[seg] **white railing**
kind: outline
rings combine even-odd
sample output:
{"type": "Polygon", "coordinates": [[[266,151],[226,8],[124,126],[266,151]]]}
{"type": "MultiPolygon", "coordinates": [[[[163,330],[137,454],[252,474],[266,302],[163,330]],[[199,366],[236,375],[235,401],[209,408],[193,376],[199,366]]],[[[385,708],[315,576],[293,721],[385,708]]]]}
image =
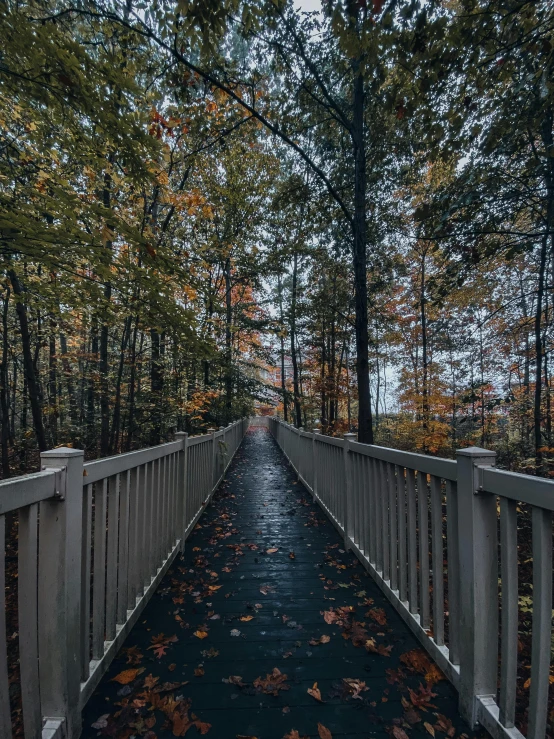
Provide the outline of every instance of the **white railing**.
{"type": "Polygon", "coordinates": [[[533,591],[531,663],[527,739],[543,739],[546,733],[552,633],[552,512],[554,508],[554,481],[494,469],[495,453],[474,447],[457,452],[455,461],[358,443],[354,434],[346,434],[343,440],[305,432],[271,417],[268,428],[301,479],[344,538],[345,546],[354,552],[434,660],[457,689],[461,714],[472,724],[480,723],[496,738],[524,739],[515,725],[518,641],[518,515],[531,518],[533,591]]]}
{"type": "Polygon", "coordinates": [[[83,707],[185,541],[223,477],[246,432],[249,421],[242,420],[209,434],[191,438],[179,431],[174,442],[83,464],[83,451],[63,447],[41,454],[42,472],[0,482],[0,739],[12,738],[8,674],[9,669],[5,614],[5,564],[6,534],[10,542],[14,533],[6,530],[5,522],[17,519],[17,623],[19,638],[19,679],[25,739],[73,738],[80,735],[83,707]]]}

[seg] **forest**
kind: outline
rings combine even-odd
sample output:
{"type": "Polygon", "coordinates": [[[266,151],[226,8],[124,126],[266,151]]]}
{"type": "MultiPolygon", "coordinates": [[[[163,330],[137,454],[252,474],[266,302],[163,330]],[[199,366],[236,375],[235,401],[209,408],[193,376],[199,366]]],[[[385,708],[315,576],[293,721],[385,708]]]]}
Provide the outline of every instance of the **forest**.
{"type": "Polygon", "coordinates": [[[255,412],[276,412],[291,424],[333,435],[355,430],[360,441],[450,457],[461,447],[473,445],[496,450],[500,467],[546,476],[554,476],[553,402],[554,300],[554,6],[550,0],[323,0],[320,11],[308,12],[289,0],[3,0],[0,4],[0,234],[1,249],[0,448],[2,478],[37,469],[39,452],[62,444],[84,449],[88,459],[161,443],[178,430],[199,434],[255,412]]]}

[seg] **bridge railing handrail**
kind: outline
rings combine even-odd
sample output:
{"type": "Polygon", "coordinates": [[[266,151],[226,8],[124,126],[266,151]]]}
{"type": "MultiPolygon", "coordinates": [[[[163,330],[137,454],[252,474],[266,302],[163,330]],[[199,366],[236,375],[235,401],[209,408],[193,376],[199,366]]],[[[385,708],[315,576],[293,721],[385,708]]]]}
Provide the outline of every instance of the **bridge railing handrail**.
{"type": "Polygon", "coordinates": [[[496,453],[475,447],[458,451],[455,461],[359,443],[353,433],[339,439],[300,430],[273,416],[268,421],[270,431],[303,482],[344,538],[345,546],[356,554],[400,615],[458,691],[460,712],[471,724],[479,723],[497,739],[525,739],[515,724],[518,640],[518,515],[529,505],[532,535],[533,605],[531,643],[531,663],[527,739],[543,739],[546,734],[552,629],[552,512],[554,508],[554,481],[495,469],[496,453]]]}
{"type": "Polygon", "coordinates": [[[6,627],[6,543],[13,545],[13,531],[6,531],[6,520],[11,523],[17,514],[17,617],[19,641],[19,667],[24,735],[30,739],[72,739],[80,734],[82,708],[189,535],[223,477],[250,423],[246,418],[196,438],[180,431],[173,442],[85,463],[82,451],[64,447],[41,453],[42,471],[0,482],[0,737],[12,737],[6,627]]]}

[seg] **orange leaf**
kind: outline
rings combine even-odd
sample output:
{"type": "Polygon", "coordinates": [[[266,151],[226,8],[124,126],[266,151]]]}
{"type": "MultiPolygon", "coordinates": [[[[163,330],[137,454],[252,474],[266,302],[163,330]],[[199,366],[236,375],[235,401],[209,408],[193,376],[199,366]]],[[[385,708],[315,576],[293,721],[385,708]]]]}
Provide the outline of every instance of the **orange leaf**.
{"type": "Polygon", "coordinates": [[[320,702],[322,702],[321,693],[317,686],[317,682],[315,682],[312,688],[307,690],[308,694],[309,694],[315,699],[320,702]]]}
{"type": "Polygon", "coordinates": [[[194,632],[194,634],[197,638],[202,639],[206,638],[208,636],[208,632],[199,630],[198,630],[194,632]]]}
{"type": "Polygon", "coordinates": [[[136,679],[138,675],[145,671],[145,668],[137,668],[133,669],[128,669],[121,672],[110,680],[120,683],[122,685],[126,685],[132,682],[136,679]]]}
{"type": "Polygon", "coordinates": [[[318,723],[318,731],[320,739],[332,739],[332,735],[328,728],[327,728],[323,725],[320,723],[318,723]]]}

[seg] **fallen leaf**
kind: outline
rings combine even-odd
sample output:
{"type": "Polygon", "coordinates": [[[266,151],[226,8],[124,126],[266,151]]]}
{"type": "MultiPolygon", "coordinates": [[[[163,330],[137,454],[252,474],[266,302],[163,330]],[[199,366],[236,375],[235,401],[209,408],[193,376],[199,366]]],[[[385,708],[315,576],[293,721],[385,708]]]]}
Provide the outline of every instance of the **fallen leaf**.
{"type": "Polygon", "coordinates": [[[309,641],[309,645],[314,646],[329,643],[331,638],[331,637],[327,635],[323,635],[318,639],[313,639],[309,641]]]}
{"type": "Polygon", "coordinates": [[[397,739],[408,739],[408,736],[405,731],[401,728],[397,726],[393,726],[391,731],[392,735],[397,739]]]}
{"type": "Polygon", "coordinates": [[[366,615],[381,625],[386,625],[387,623],[386,614],[383,608],[373,608],[368,611],[366,615]]]}
{"type": "Polygon", "coordinates": [[[174,671],[176,668],[176,663],[173,663],[169,665],[168,668],[169,671],[174,671]]]}
{"type": "Polygon", "coordinates": [[[227,678],[226,682],[230,684],[236,685],[242,687],[243,687],[247,684],[243,682],[243,681],[241,676],[236,675],[232,675],[227,678]]]}
{"type": "Polygon", "coordinates": [[[138,675],[145,671],[145,668],[136,668],[132,669],[128,669],[121,672],[110,680],[117,682],[122,685],[126,685],[132,682],[136,679],[138,675]]]}
{"type": "Polygon", "coordinates": [[[294,551],[291,551],[289,554],[289,558],[292,560],[296,559],[295,558],[295,554],[294,551]]]}
{"type": "Polygon", "coordinates": [[[272,695],[277,696],[280,690],[289,690],[290,686],[286,685],[287,675],[280,672],[279,668],[274,668],[270,674],[266,674],[266,678],[259,677],[254,680],[253,685],[259,692],[272,695]]]}
{"type": "Polygon", "coordinates": [[[430,701],[431,698],[436,697],[437,694],[433,693],[428,685],[424,687],[420,682],[419,689],[415,691],[410,688],[408,690],[412,704],[417,708],[437,708],[430,701]]]}
{"type": "Polygon", "coordinates": [[[317,682],[315,682],[313,686],[307,690],[308,694],[309,694],[315,699],[320,702],[322,702],[321,693],[317,686],[317,682]]]}
{"type": "Polygon", "coordinates": [[[240,636],[241,632],[237,629],[233,629],[229,632],[232,637],[236,637],[240,636]]]}
{"type": "Polygon", "coordinates": [[[143,684],[145,688],[152,688],[158,683],[159,679],[159,677],[155,677],[151,674],[149,674],[144,680],[143,684]]]}
{"type": "Polygon", "coordinates": [[[95,729],[102,729],[107,727],[108,725],[108,719],[110,715],[111,714],[105,714],[101,716],[92,724],[91,723],[91,727],[95,729]]]}
{"type": "Polygon", "coordinates": [[[194,636],[195,636],[200,639],[203,639],[207,637],[208,636],[208,632],[200,630],[198,630],[194,632],[194,636]]]}
{"type": "Polygon", "coordinates": [[[278,550],[278,548],[270,548],[266,550],[267,555],[268,554],[272,554],[277,552],[278,550]]]}
{"type": "Polygon", "coordinates": [[[435,737],[435,730],[433,726],[429,723],[428,722],[424,722],[424,726],[428,733],[433,737],[435,737]]]}
{"type": "Polygon", "coordinates": [[[195,667],[194,674],[197,678],[198,677],[204,676],[205,672],[203,667],[202,666],[198,666],[196,669],[195,667]]]}
{"type": "Polygon", "coordinates": [[[245,615],[240,617],[240,621],[244,622],[248,622],[254,619],[254,616],[250,615],[245,615]]]}
{"type": "Polygon", "coordinates": [[[327,728],[323,725],[320,723],[318,723],[318,731],[320,739],[332,739],[332,735],[328,728],[327,728]]]}

